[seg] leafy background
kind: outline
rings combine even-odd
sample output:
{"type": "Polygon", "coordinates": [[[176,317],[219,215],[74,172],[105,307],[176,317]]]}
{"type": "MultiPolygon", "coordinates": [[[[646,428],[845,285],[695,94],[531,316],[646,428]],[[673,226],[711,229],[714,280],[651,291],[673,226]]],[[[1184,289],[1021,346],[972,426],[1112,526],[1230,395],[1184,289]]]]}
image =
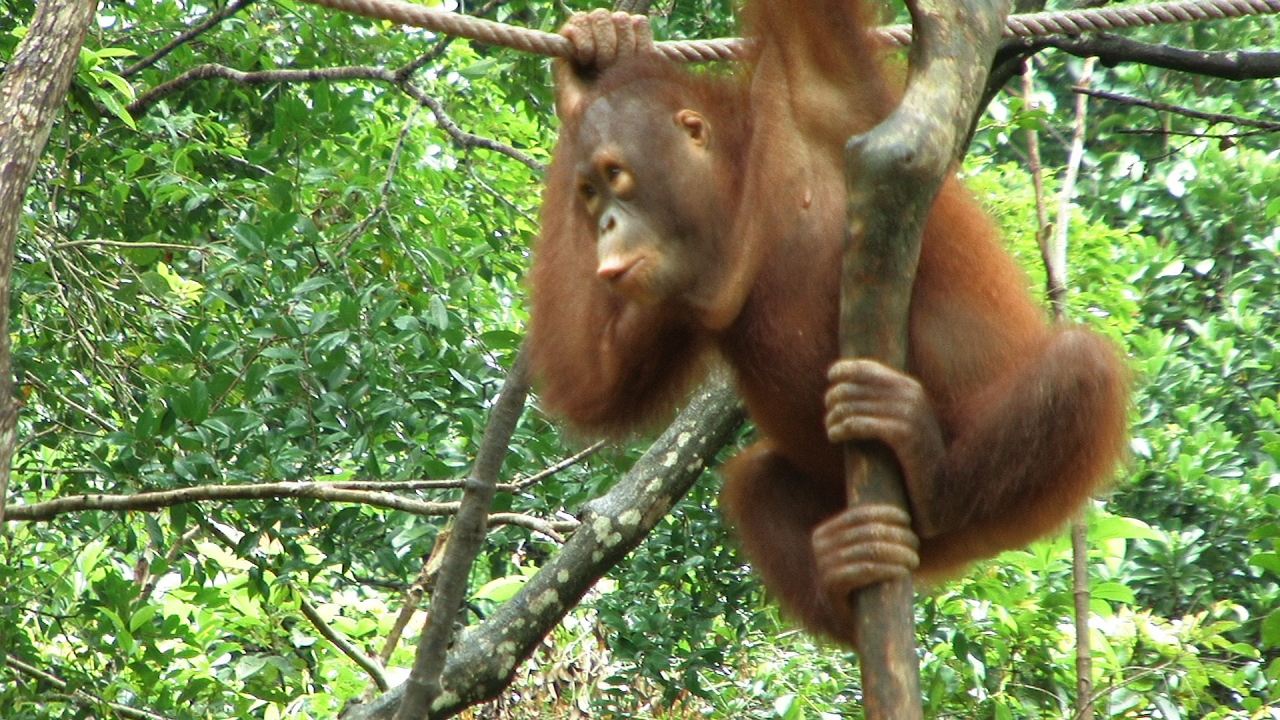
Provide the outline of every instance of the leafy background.
{"type": "MultiPolygon", "coordinates": [[[[28,196],[14,273],[14,358],[24,403],[10,504],[92,493],[125,493],[203,485],[351,479],[388,481],[461,478],[470,466],[493,397],[522,338],[528,246],[536,233],[540,174],[510,155],[457,143],[447,122],[545,163],[555,136],[546,60],[282,0],[254,3],[145,68],[133,68],[217,6],[148,0],[102,2],[67,105],[28,196]],[[217,79],[195,83],[134,117],[125,109],[137,96],[203,63],[249,71],[367,66],[396,70],[420,58],[409,82],[444,111],[438,116],[393,83],[366,81],[243,84],[217,79]]],[[[1276,380],[1280,357],[1280,136],[1095,100],[1071,228],[1070,315],[1112,337],[1129,354],[1134,380],[1132,456],[1113,493],[1089,512],[1098,715],[1110,718],[1280,718],[1280,398],[1276,380]]],[[[159,512],[65,514],[45,523],[9,523],[0,546],[0,716],[16,719],[103,717],[107,700],[168,718],[329,717],[366,690],[367,678],[301,615],[304,600],[359,647],[376,654],[445,519],[301,498],[179,505],[159,512]]],[[[476,716],[809,718],[856,715],[857,660],[788,629],[755,583],[715,510],[716,480],[708,476],[548,639],[505,697],[476,716]]],[[[921,598],[918,608],[928,717],[1067,718],[1074,694],[1069,546],[1058,538],[989,561],[921,598]]],[[[1065,160],[1079,60],[1047,52],[1035,59],[1037,110],[1007,92],[993,102],[963,170],[1041,286],[1024,128],[1040,127],[1051,191],[1065,160]]],[[[1130,64],[1098,71],[1095,88],[1207,111],[1261,119],[1280,117],[1280,81],[1227,82],[1130,64]]],[[[609,486],[645,444],[641,437],[496,501],[495,510],[564,519],[609,486]]],[[[557,550],[553,539],[521,527],[495,528],[474,571],[465,624],[481,619],[557,550]]],[[[1280,50],[1275,17],[1135,30],[1133,38],[1209,50],[1280,50]]],[[[530,475],[583,446],[533,409],[522,418],[503,475],[530,475]]],[[[733,35],[727,3],[660,3],[654,18],[659,38],[733,35]]],[[[583,4],[513,0],[465,10],[549,32],[583,4]]],[[[26,0],[0,0],[0,59],[10,58],[34,6],[26,0]]],[[[392,654],[389,675],[403,679],[411,642],[392,654]]],[[[421,493],[426,500],[457,500],[457,490],[421,493]]]]}

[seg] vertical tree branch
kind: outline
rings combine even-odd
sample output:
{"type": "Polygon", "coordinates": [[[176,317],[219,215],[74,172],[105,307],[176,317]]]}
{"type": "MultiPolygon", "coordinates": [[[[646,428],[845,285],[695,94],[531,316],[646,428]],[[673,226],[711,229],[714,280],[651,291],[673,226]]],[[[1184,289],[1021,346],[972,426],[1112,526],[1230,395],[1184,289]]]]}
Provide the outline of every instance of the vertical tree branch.
{"type": "MultiPolygon", "coordinates": [[[[1087,95],[1076,94],[1075,122],[1066,171],[1059,197],[1056,225],[1049,242],[1040,247],[1048,275],[1048,286],[1055,320],[1062,321],[1065,315],[1066,275],[1067,264],[1066,253],[1068,243],[1072,201],[1083,155],[1083,145],[1087,113],[1087,95]]],[[[1087,87],[1090,82],[1096,58],[1087,58],[1077,87],[1087,87]]]]}
{"type": "Polygon", "coordinates": [[[1077,707],[1074,717],[1078,720],[1093,720],[1095,713],[1095,697],[1093,692],[1090,623],[1090,607],[1091,595],[1088,574],[1088,525],[1081,517],[1071,523],[1072,562],[1072,576],[1076,639],[1077,707]]]}
{"type": "MultiPolygon", "coordinates": [[[[1068,233],[1072,201],[1083,155],[1083,144],[1086,126],[1088,96],[1082,93],[1076,95],[1075,122],[1066,175],[1060,192],[1057,223],[1053,243],[1041,245],[1048,278],[1048,289],[1055,320],[1061,323],[1065,318],[1068,233]]],[[[1075,717],[1081,720],[1092,720],[1095,713],[1092,672],[1091,640],[1089,626],[1091,596],[1088,575],[1087,525],[1082,517],[1072,522],[1071,529],[1072,553],[1072,576],[1076,641],[1077,707],[1075,717]]],[[[1097,58],[1086,58],[1078,87],[1088,87],[1097,58]]]]}
{"type": "MultiPolygon", "coordinates": [[[[1075,123],[1067,171],[1060,193],[1056,231],[1048,222],[1037,129],[1027,129],[1028,156],[1035,189],[1037,216],[1037,236],[1046,274],[1046,289],[1055,322],[1065,321],[1068,229],[1070,217],[1070,203],[1083,154],[1083,141],[1087,108],[1087,95],[1079,94],[1076,101],[1075,123]]],[[[1077,708],[1075,715],[1080,720],[1092,720],[1095,711],[1092,678],[1091,638],[1089,629],[1090,599],[1088,570],[1087,524],[1080,518],[1071,524],[1072,560],[1072,576],[1076,640],[1077,708]]],[[[1034,107],[1032,73],[1029,65],[1023,73],[1023,97],[1027,108],[1034,107]]],[[[1096,58],[1088,58],[1079,85],[1088,85],[1096,58]]]]}
{"type": "MultiPolygon", "coordinates": [[[[908,309],[922,231],[940,186],[962,152],[1008,10],[1008,0],[909,0],[914,30],[907,90],[901,104],[889,118],[867,133],[850,139],[845,150],[849,221],[844,257],[840,331],[842,355],[869,357],[898,368],[905,367],[908,309]]],[[[918,660],[915,649],[912,584],[908,579],[884,583],[855,592],[852,599],[862,671],[865,715],[870,720],[915,720],[921,718],[918,660]]],[[[892,453],[880,443],[851,443],[846,455],[850,503],[891,503],[907,508],[899,469],[892,453]]]]}
{"type": "Polygon", "coordinates": [[[63,103],[78,62],[79,52],[96,8],[96,0],[40,0],[26,36],[19,45],[0,82],[0,527],[4,527],[4,517],[13,456],[16,448],[16,429],[19,404],[14,392],[10,338],[10,303],[15,241],[26,191],[49,136],[54,119],[63,103]]]}
{"type": "MultiPolygon", "coordinates": [[[[1035,199],[1036,219],[1036,238],[1046,270],[1046,292],[1051,300],[1055,291],[1054,275],[1048,266],[1050,254],[1048,247],[1052,230],[1048,216],[1043,176],[1043,167],[1041,158],[1038,127],[1029,126],[1026,130],[1026,140],[1028,152],[1028,164],[1032,179],[1035,199]]],[[[1022,91],[1024,107],[1034,110],[1039,107],[1034,98],[1034,72],[1032,60],[1028,59],[1022,67],[1022,91]]]]}

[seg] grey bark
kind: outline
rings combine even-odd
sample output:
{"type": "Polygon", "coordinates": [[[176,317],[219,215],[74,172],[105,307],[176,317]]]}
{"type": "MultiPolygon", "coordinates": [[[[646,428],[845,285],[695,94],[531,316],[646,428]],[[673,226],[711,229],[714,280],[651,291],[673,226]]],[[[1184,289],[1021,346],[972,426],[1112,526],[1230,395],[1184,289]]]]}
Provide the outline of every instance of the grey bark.
{"type": "Polygon", "coordinates": [[[10,302],[16,233],[22,216],[25,195],[49,136],[53,122],[64,102],[87,29],[96,9],[96,0],[42,0],[37,6],[26,36],[19,45],[0,82],[0,528],[4,528],[4,517],[13,456],[16,448],[16,431],[19,402],[15,397],[10,342],[10,302]]]}

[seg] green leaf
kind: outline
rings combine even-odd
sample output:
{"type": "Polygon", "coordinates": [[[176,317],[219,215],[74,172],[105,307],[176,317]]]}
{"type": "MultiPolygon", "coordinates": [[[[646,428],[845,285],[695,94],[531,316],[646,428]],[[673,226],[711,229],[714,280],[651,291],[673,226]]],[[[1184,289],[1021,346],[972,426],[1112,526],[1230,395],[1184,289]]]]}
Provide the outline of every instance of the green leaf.
{"type": "Polygon", "coordinates": [[[105,82],[115,88],[119,95],[131,101],[135,98],[133,87],[122,77],[113,73],[105,72],[99,72],[94,75],[100,81],[105,82]]]}
{"type": "Polygon", "coordinates": [[[510,575],[493,580],[480,587],[475,594],[476,599],[485,600],[501,603],[511,599],[527,583],[528,579],[525,575],[510,575]]]}
{"type": "Polygon", "coordinates": [[[246,680],[260,673],[267,665],[268,659],[265,655],[255,654],[246,655],[237,660],[234,666],[235,677],[239,680],[246,680]]]}
{"type": "Polygon", "coordinates": [[[439,295],[433,295],[430,300],[430,310],[432,323],[435,328],[439,330],[447,330],[449,325],[449,318],[447,309],[443,301],[439,295]]]}
{"type": "Polygon", "coordinates": [[[134,612],[130,619],[129,628],[131,632],[136,634],[139,629],[150,625],[153,621],[158,611],[157,605],[144,605],[134,612]]]}
{"type": "Polygon", "coordinates": [[[1249,564],[1262,568],[1280,576],[1280,553],[1274,552],[1261,552],[1253,555],[1249,559],[1249,564]]]}
{"type": "Polygon", "coordinates": [[[1127,586],[1118,582],[1104,582],[1093,585],[1090,589],[1091,594],[1095,597],[1104,600],[1119,602],[1131,605],[1136,603],[1136,598],[1132,590],[1127,586]]]}
{"type": "Polygon", "coordinates": [[[138,54],[133,50],[121,47],[107,47],[101,48],[94,51],[98,57],[102,58],[125,57],[134,57],[138,54]]]}
{"type": "Polygon", "coordinates": [[[776,716],[782,720],[801,720],[804,716],[802,706],[796,694],[786,694],[775,698],[773,705],[773,709],[776,716]]]}
{"type": "Polygon", "coordinates": [[[332,280],[326,277],[314,277],[306,280],[293,289],[294,296],[301,297],[328,287],[332,285],[332,280]]]}
{"type": "Polygon", "coordinates": [[[1100,544],[1111,540],[1122,539],[1138,539],[1159,540],[1165,537],[1162,533],[1141,520],[1134,518],[1113,515],[1091,519],[1089,526],[1089,543],[1094,544],[1100,544]]]}
{"type": "Polygon", "coordinates": [[[130,177],[136,175],[146,162],[146,157],[140,153],[132,153],[127,156],[125,171],[125,176],[130,177]]]}
{"type": "Polygon", "coordinates": [[[465,77],[472,80],[485,78],[493,73],[498,61],[491,58],[487,58],[471,64],[458,71],[465,77]]]}

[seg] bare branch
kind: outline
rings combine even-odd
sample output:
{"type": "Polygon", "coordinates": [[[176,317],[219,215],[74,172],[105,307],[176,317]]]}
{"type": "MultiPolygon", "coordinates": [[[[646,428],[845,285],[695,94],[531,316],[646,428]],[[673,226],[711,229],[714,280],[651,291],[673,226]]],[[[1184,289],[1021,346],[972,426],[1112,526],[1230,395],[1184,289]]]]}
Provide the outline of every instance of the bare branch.
{"type": "MultiPolygon", "coordinates": [[[[94,510],[122,512],[135,511],[153,511],[180,504],[219,501],[307,498],[330,502],[360,504],[403,511],[422,516],[443,516],[456,514],[459,506],[458,502],[430,502],[401,497],[393,493],[429,490],[463,489],[467,480],[390,481],[290,482],[244,485],[206,485],[131,494],[83,494],[9,508],[5,520],[17,522],[43,522],[64,514],[94,510]]],[[[562,533],[572,532],[579,524],[571,520],[547,520],[520,513],[500,513],[492,516],[491,524],[520,526],[542,533],[563,542],[562,533]]],[[[605,443],[597,443],[539,472],[513,483],[498,484],[495,489],[500,492],[518,492],[598,452],[605,443]]],[[[84,468],[85,473],[96,472],[84,468]]]]}
{"type": "Polygon", "coordinates": [[[155,87],[141,95],[126,108],[133,117],[141,117],[163,99],[203,80],[222,79],[248,85],[283,83],[365,80],[387,83],[396,87],[432,112],[441,128],[462,148],[483,148],[511,157],[538,173],[543,172],[544,166],[518,149],[494,140],[463,131],[446,113],[442,104],[412,84],[403,80],[397,71],[369,66],[354,66],[313,69],[291,69],[249,72],[240,71],[220,64],[205,64],[189,70],[178,77],[155,87]]]}
{"type": "MultiPolygon", "coordinates": [[[[380,660],[385,667],[399,643],[404,631],[420,605],[422,600],[433,589],[443,558],[443,551],[452,532],[451,527],[445,527],[436,535],[430,555],[428,556],[414,581],[405,592],[405,601],[390,631],[384,641],[383,648],[379,654],[380,660]]],[[[363,696],[366,702],[376,696],[370,691],[363,696]]]]}
{"type": "Polygon", "coordinates": [[[550,466],[539,472],[517,480],[507,485],[499,485],[500,491],[515,492],[521,491],[546,479],[567,468],[577,464],[598,452],[608,444],[604,441],[599,441],[576,453],[550,466]]]}
{"type": "Polygon", "coordinates": [[[252,72],[244,72],[219,64],[206,64],[190,69],[178,77],[155,87],[140,95],[127,109],[133,117],[140,117],[162,99],[180,91],[199,81],[216,78],[228,80],[242,84],[253,85],[280,83],[315,82],[351,80],[372,80],[395,84],[397,80],[391,71],[371,66],[355,66],[315,69],[288,69],[252,72]]]}
{"type": "Polygon", "coordinates": [[[324,484],[340,489],[370,491],[407,492],[426,490],[439,490],[462,489],[465,484],[465,479],[434,479],[393,481],[349,480],[328,482],[324,484]]]}
{"type": "MultiPolygon", "coordinates": [[[[442,678],[440,699],[421,718],[447,718],[467,707],[496,696],[505,688],[520,665],[548,633],[604,573],[621,561],[702,475],[744,421],[744,414],[730,386],[722,381],[706,386],[623,478],[608,493],[585,504],[581,518],[584,526],[511,600],[497,608],[487,620],[463,634],[451,648],[442,678]]],[[[393,717],[406,688],[401,685],[366,705],[350,707],[342,716],[350,720],[388,720],[393,717]]]]}
{"type": "Polygon", "coordinates": [[[537,173],[544,172],[545,166],[517,149],[487,138],[463,131],[445,112],[443,104],[412,86],[406,85],[404,91],[431,111],[442,129],[462,148],[478,147],[488,149],[508,156],[522,163],[537,173]]]}
{"type": "Polygon", "coordinates": [[[206,252],[207,248],[169,243],[155,242],[136,242],[114,241],[102,239],[88,239],[86,240],[71,241],[60,243],[55,243],[50,246],[55,250],[62,250],[88,246],[103,247],[112,247],[124,249],[157,249],[181,251],[191,251],[206,252]]]}
{"type": "Polygon", "coordinates": [[[503,524],[521,527],[538,532],[551,538],[559,543],[563,543],[565,539],[562,533],[573,532],[580,526],[580,522],[576,520],[549,521],[529,515],[517,513],[495,513],[489,516],[490,524],[503,524]]]}
{"type": "Polygon", "coordinates": [[[3,660],[8,666],[23,674],[59,689],[63,697],[77,705],[92,710],[107,708],[120,717],[130,720],[172,720],[166,716],[121,704],[107,701],[102,698],[81,690],[71,688],[67,681],[9,655],[3,660]]]}
{"type": "MultiPolygon", "coordinates": [[[[76,402],[61,392],[46,385],[33,376],[28,375],[25,380],[28,385],[36,388],[41,392],[56,398],[85,418],[97,425],[106,432],[115,432],[119,429],[108,420],[98,415],[91,409],[76,402]]],[[[93,347],[84,336],[81,329],[76,327],[75,334],[87,353],[93,347]]],[[[66,304],[65,294],[60,297],[66,304]]]]}
{"type": "Polygon", "coordinates": [[[1067,163],[1058,200],[1056,225],[1052,234],[1047,236],[1041,249],[1046,268],[1049,298],[1052,305],[1055,319],[1061,321],[1065,318],[1067,287],[1067,252],[1071,214],[1071,203],[1075,195],[1075,190],[1080,168],[1084,158],[1084,143],[1088,108],[1087,87],[1091,81],[1096,58],[1085,59],[1084,68],[1078,82],[1081,93],[1077,98],[1075,110],[1075,119],[1067,163]]]}
{"type": "Polygon", "coordinates": [[[1171,46],[1146,43],[1110,34],[1100,34],[1086,37],[1050,37],[1035,41],[1031,46],[1055,48],[1078,57],[1097,57],[1104,66],[1111,67],[1128,61],[1155,67],[1236,81],[1280,77],[1280,52],[1259,52],[1237,51],[1210,52],[1177,48],[1171,46]]]}
{"type": "Polygon", "coordinates": [[[255,1],[256,0],[236,0],[211,15],[198,25],[181,33],[172,41],[151,55],[126,69],[121,72],[121,76],[127,78],[153,65],[177,48],[211,29],[229,17],[255,1]]]}
{"type": "Polygon", "coordinates": [[[214,501],[253,500],[292,498],[307,498],[330,502],[360,504],[402,511],[423,516],[442,516],[455,514],[460,506],[458,502],[427,502],[405,498],[389,493],[340,489],[331,483],[303,482],[285,482],[250,485],[210,485],[124,495],[88,494],[60,498],[44,502],[10,507],[6,517],[6,521],[46,521],[63,514],[93,510],[122,512],[135,511],[152,511],[180,504],[214,501]]]}
{"type": "MultiPolygon", "coordinates": [[[[204,532],[203,526],[195,525],[176,540],[165,554],[166,567],[172,568],[178,557],[182,554],[185,547],[204,532]]],[[[135,602],[139,606],[144,605],[154,593],[163,574],[151,574],[147,579],[135,602]]]]}
{"type": "Polygon", "coordinates": [[[389,686],[383,667],[375,660],[359,649],[347,638],[333,629],[310,602],[299,593],[300,609],[303,614],[317,631],[321,635],[328,640],[341,652],[362,668],[366,672],[381,691],[385,692],[389,686]]]}
{"type": "Polygon", "coordinates": [[[522,350],[517,356],[492,409],[446,548],[429,611],[430,619],[419,639],[415,658],[396,717],[401,720],[411,720],[425,716],[441,695],[441,678],[444,671],[455,618],[466,596],[471,567],[483,544],[489,511],[496,492],[497,478],[509,448],[509,443],[525,404],[531,381],[526,353],[522,350]]]}
{"type": "Polygon", "coordinates": [[[1149,108],[1157,111],[1168,112],[1213,123],[1226,123],[1246,127],[1251,127],[1273,132],[1280,132],[1280,122],[1260,120],[1231,115],[1204,112],[1157,101],[1146,100],[1108,92],[1083,88],[1073,88],[1073,91],[1088,96],[1123,104],[1149,108]]]}
{"type": "MultiPolygon", "coordinates": [[[[416,107],[404,121],[388,162],[383,181],[378,191],[378,201],[375,208],[346,233],[347,237],[341,244],[338,255],[345,258],[351,247],[380,217],[389,213],[389,200],[394,181],[399,169],[401,159],[418,111],[416,107]]],[[[360,285],[351,275],[350,264],[344,264],[344,271],[353,287],[360,285]]],[[[417,268],[418,264],[412,252],[406,251],[405,255],[417,268]]],[[[313,269],[311,275],[316,276],[322,269],[322,265],[318,263],[313,269]]],[[[424,287],[428,286],[426,273],[419,267],[419,273],[423,276],[424,287]]]]}

